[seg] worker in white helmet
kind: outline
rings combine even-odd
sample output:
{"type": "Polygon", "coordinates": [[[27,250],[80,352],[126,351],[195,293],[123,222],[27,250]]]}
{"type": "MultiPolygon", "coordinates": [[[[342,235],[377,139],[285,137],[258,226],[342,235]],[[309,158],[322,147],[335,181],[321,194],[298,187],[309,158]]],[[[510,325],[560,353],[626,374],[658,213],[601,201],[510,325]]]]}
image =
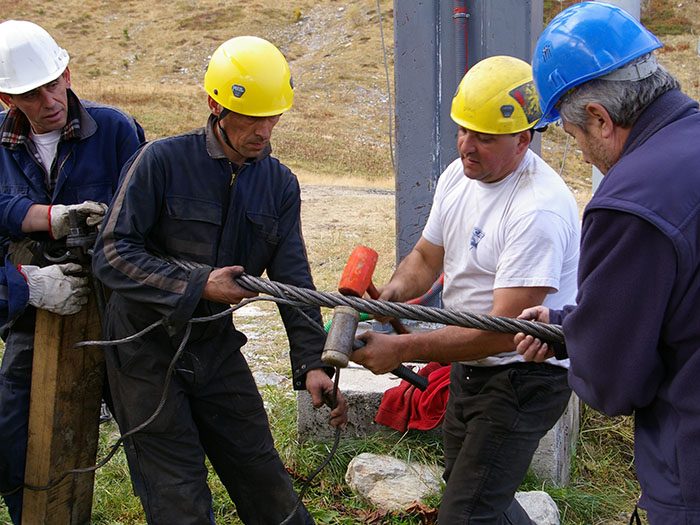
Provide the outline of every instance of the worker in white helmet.
{"type": "Polygon", "coordinates": [[[80,100],[72,91],[68,55],[42,27],[27,21],[8,20],[0,24],[0,100],[8,109],[0,115],[0,246],[5,264],[0,269],[0,322],[5,348],[0,374],[0,486],[14,524],[20,523],[25,459],[34,334],[35,308],[42,308],[61,315],[75,314],[87,301],[87,279],[73,274],[82,268],[76,263],[54,264],[44,257],[49,245],[64,238],[69,232],[68,214],[72,209],[90,225],[99,223],[115,190],[121,168],[144,140],[143,131],[133,119],[117,109],[80,100]]]}

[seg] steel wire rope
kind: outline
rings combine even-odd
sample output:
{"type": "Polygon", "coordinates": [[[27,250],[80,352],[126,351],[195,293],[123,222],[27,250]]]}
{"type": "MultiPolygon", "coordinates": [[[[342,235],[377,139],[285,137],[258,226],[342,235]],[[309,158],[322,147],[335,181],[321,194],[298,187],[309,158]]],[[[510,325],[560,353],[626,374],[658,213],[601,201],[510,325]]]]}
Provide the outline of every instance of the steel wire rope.
{"type": "Polygon", "coordinates": [[[444,324],[497,332],[513,334],[520,332],[536,337],[543,341],[555,343],[564,343],[564,337],[561,326],[499,316],[493,316],[440,308],[347,296],[336,293],[321,292],[268,280],[243,273],[235,279],[243,287],[252,291],[290,300],[304,305],[325,307],[348,306],[360,311],[378,316],[391,317],[444,324]]]}

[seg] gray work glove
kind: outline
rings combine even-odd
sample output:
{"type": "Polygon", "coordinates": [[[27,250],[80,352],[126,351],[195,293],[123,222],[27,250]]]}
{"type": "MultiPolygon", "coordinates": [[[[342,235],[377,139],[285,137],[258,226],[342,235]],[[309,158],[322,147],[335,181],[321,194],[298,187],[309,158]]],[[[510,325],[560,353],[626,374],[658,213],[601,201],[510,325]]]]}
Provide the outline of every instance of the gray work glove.
{"type": "Polygon", "coordinates": [[[29,290],[29,304],[37,308],[46,310],[61,315],[69,315],[77,313],[88,301],[89,289],[87,276],[70,275],[83,270],[80,265],[73,263],[67,263],[42,267],[30,265],[20,265],[19,270],[26,279],[29,290]]]}
{"type": "Polygon", "coordinates": [[[68,205],[55,204],[51,206],[49,212],[49,230],[53,239],[59,239],[65,237],[70,232],[69,215],[70,210],[75,210],[85,221],[88,226],[94,226],[101,223],[108,208],[107,204],[91,201],[86,201],[80,204],[68,205]]]}

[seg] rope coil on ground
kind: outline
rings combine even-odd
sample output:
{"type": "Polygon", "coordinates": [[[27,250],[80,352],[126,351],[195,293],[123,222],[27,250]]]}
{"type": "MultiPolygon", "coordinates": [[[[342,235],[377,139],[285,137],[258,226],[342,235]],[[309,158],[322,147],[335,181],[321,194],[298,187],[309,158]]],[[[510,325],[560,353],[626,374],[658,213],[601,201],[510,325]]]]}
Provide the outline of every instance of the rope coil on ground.
{"type": "Polygon", "coordinates": [[[522,332],[551,343],[564,343],[564,336],[561,326],[517,319],[458,311],[418,305],[412,305],[381,300],[373,300],[301,288],[252,276],[245,273],[235,279],[241,286],[249,290],[297,302],[301,305],[325,307],[348,306],[358,311],[376,315],[458,326],[511,334],[522,332]]]}

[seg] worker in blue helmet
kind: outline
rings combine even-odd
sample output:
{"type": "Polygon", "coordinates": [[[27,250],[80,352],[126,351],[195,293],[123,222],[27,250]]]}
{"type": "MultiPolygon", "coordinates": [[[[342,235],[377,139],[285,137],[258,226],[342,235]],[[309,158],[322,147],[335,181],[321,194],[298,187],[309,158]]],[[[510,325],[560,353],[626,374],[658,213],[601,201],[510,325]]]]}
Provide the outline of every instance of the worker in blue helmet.
{"type": "Polygon", "coordinates": [[[700,114],[697,103],[681,92],[678,81],[659,64],[653,52],[663,44],[641,24],[619,7],[597,2],[582,2],[563,11],[550,22],[538,40],[532,63],[534,78],[546,123],[561,119],[565,131],[576,139],[586,161],[598,167],[605,177],[583,213],[577,304],[557,311],[539,307],[524,310],[522,318],[563,324],[566,346],[552,347],[519,333],[515,338],[518,350],[528,360],[540,361],[552,355],[570,358],[569,384],[585,402],[608,415],[635,414],[635,464],[642,491],[639,507],[646,509],[650,524],[700,524],[700,352],[700,147],[700,114]]]}

